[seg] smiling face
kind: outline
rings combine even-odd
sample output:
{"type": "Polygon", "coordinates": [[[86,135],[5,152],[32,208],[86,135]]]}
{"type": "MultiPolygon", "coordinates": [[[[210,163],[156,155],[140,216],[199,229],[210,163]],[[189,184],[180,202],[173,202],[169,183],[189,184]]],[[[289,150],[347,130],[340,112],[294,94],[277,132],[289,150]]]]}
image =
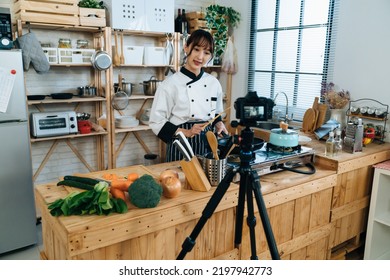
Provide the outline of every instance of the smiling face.
{"type": "Polygon", "coordinates": [[[185,67],[190,71],[196,74],[197,75],[199,74],[202,67],[211,59],[212,55],[209,49],[201,46],[194,46],[191,51],[187,51],[192,47],[190,45],[189,47],[185,47],[185,50],[188,55],[186,61],[185,67]]]}
{"type": "Polygon", "coordinates": [[[214,44],[213,39],[210,33],[206,31],[202,30],[198,30],[193,32],[189,38],[185,46],[184,45],[184,50],[187,55],[186,61],[185,68],[190,71],[197,75],[200,73],[201,68],[211,60],[213,55],[214,44]]]}

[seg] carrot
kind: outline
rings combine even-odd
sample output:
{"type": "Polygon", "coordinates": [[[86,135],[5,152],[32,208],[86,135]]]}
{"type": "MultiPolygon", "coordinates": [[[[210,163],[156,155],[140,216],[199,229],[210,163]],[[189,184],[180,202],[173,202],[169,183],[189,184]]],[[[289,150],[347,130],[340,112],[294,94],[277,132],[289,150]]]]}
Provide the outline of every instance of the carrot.
{"type": "Polygon", "coordinates": [[[127,180],[132,181],[134,181],[139,178],[139,175],[136,173],[129,173],[127,176],[127,180]]]}
{"type": "Polygon", "coordinates": [[[132,181],[129,181],[125,179],[115,179],[117,180],[112,180],[110,186],[111,184],[111,188],[115,188],[120,190],[123,191],[128,191],[128,189],[132,181]]]}
{"type": "Polygon", "coordinates": [[[123,199],[121,200],[126,201],[126,197],[125,192],[120,190],[121,189],[114,188],[110,188],[110,192],[113,197],[119,199],[123,199]]]}
{"type": "Polygon", "coordinates": [[[104,173],[102,176],[103,179],[108,180],[114,180],[118,179],[118,176],[116,174],[108,173],[104,173]]]}

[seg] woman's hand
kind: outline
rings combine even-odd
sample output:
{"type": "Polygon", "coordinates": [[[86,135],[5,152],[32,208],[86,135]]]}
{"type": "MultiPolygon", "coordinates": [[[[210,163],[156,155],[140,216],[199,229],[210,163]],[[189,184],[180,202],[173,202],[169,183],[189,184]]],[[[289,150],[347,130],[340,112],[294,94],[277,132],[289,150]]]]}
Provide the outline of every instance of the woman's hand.
{"type": "Polygon", "coordinates": [[[216,132],[218,136],[222,136],[222,133],[228,134],[228,132],[223,122],[222,121],[218,121],[220,122],[216,123],[214,127],[215,127],[216,132]]]}
{"type": "Polygon", "coordinates": [[[192,129],[185,129],[179,128],[178,131],[182,131],[187,138],[190,138],[200,134],[203,130],[204,129],[203,127],[208,123],[204,123],[202,124],[195,124],[190,128],[192,129]]]}

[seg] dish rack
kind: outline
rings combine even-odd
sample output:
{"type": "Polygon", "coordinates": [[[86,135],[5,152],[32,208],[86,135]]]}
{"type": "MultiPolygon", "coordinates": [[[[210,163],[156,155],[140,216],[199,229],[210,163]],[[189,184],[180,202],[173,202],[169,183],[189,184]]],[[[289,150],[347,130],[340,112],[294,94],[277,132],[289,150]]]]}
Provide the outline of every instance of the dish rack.
{"type": "Polygon", "coordinates": [[[346,112],[347,118],[347,122],[356,122],[356,119],[359,118],[367,120],[371,120],[377,123],[383,122],[383,127],[380,125],[374,125],[376,131],[374,140],[378,140],[379,142],[384,143],[385,134],[386,130],[386,125],[388,117],[389,110],[389,106],[374,99],[366,98],[355,100],[349,102],[349,107],[346,112]]]}

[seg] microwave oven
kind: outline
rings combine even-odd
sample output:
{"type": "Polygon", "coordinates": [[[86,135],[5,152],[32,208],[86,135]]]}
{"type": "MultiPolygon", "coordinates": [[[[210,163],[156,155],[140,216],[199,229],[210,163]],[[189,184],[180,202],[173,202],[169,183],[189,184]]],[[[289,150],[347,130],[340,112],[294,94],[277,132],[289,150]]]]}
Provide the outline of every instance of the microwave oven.
{"type": "Polygon", "coordinates": [[[12,34],[12,27],[10,9],[6,8],[1,8],[0,6],[0,49],[10,49],[13,47],[12,34]]]}
{"type": "Polygon", "coordinates": [[[63,135],[76,134],[78,131],[76,112],[72,111],[65,111],[63,112],[48,112],[32,113],[31,115],[30,124],[31,128],[30,130],[33,137],[41,137],[56,136],[63,135]]]}

